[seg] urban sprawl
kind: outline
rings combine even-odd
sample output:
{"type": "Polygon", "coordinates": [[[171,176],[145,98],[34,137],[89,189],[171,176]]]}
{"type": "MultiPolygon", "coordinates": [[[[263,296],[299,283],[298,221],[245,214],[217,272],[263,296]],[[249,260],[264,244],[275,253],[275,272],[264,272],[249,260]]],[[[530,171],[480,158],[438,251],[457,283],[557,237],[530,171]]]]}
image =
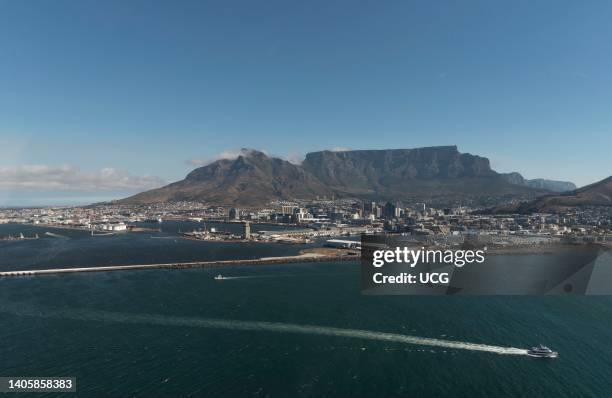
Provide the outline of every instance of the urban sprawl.
{"type": "MultiPolygon", "coordinates": [[[[196,202],[181,202],[139,205],[102,204],[80,207],[61,207],[0,209],[0,223],[16,223],[51,227],[89,230],[92,234],[110,234],[149,231],[156,231],[152,224],[172,220],[202,223],[199,227],[180,233],[183,237],[196,240],[239,241],[258,241],[286,243],[307,243],[320,238],[329,239],[327,245],[357,249],[359,244],[333,237],[378,233],[400,233],[414,238],[415,243],[442,246],[455,246],[469,243],[496,247],[535,246],[557,243],[587,244],[594,243],[609,245],[611,240],[612,210],[604,207],[573,209],[561,214],[505,215],[482,214],[479,210],[465,207],[443,208],[432,208],[423,203],[404,204],[397,202],[381,203],[342,199],[338,200],[304,200],[272,202],[267,208],[239,208],[215,206],[196,202]],[[207,222],[242,223],[241,233],[232,233],[207,226],[207,222]],[[252,223],[292,227],[280,230],[251,232],[252,223]]],[[[32,239],[21,234],[17,236],[3,236],[3,240],[32,239]]]]}

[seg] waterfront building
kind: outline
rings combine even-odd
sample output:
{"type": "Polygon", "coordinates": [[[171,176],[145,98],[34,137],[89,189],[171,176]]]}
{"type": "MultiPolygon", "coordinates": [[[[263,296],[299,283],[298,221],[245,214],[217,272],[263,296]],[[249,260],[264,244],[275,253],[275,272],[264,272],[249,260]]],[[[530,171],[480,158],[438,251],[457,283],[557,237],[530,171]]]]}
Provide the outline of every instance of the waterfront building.
{"type": "Polygon", "coordinates": [[[230,208],[228,215],[229,219],[232,220],[238,220],[240,217],[240,210],[236,208],[230,208]]]}
{"type": "Polygon", "coordinates": [[[251,237],[251,230],[250,221],[249,223],[248,221],[244,223],[243,230],[243,238],[246,239],[250,239],[251,237]]]}
{"type": "Polygon", "coordinates": [[[281,213],[284,215],[293,215],[294,213],[295,206],[291,205],[282,205],[281,208],[281,213]]]}

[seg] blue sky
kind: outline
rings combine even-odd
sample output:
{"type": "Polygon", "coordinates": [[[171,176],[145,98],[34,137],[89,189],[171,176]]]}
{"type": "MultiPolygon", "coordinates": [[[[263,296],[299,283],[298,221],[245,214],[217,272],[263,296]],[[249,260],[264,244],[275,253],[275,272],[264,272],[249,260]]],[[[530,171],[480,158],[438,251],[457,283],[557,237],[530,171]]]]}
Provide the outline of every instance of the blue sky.
{"type": "Polygon", "coordinates": [[[402,148],[457,144],[461,151],[489,157],[496,171],[520,171],[525,177],[570,180],[581,186],[611,175],[612,135],[612,2],[606,1],[307,1],[179,1],[13,1],[0,2],[0,203],[23,201],[51,203],[122,196],[126,193],[182,178],[194,165],[192,159],[207,160],[245,146],[296,160],[309,151],[333,148],[402,148]]]}

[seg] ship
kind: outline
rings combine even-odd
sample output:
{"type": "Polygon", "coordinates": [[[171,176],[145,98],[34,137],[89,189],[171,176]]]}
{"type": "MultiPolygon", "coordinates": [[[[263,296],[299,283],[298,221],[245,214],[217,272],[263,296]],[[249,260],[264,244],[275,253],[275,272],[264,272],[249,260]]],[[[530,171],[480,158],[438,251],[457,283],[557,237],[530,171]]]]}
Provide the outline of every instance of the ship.
{"type": "Polygon", "coordinates": [[[558,353],[545,346],[540,344],[539,346],[530,348],[531,349],[527,350],[527,355],[532,356],[530,357],[549,358],[554,358],[558,357],[558,353]]]}
{"type": "Polygon", "coordinates": [[[225,277],[220,274],[219,274],[213,278],[215,279],[213,280],[223,280],[228,278],[225,277]]]}

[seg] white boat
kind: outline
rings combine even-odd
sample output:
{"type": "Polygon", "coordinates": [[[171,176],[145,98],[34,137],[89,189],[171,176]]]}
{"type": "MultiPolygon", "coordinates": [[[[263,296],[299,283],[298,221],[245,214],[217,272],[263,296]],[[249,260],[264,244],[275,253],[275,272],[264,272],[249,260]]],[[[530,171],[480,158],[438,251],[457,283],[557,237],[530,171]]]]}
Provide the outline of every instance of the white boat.
{"type": "Polygon", "coordinates": [[[228,278],[224,277],[220,274],[219,274],[213,278],[215,279],[213,280],[223,280],[228,278]]]}
{"type": "Polygon", "coordinates": [[[100,236],[111,236],[115,234],[114,232],[108,232],[94,233],[93,229],[91,232],[91,236],[97,237],[100,236]]]}
{"type": "Polygon", "coordinates": [[[545,346],[540,344],[539,346],[530,348],[527,352],[528,355],[532,357],[547,358],[556,358],[558,357],[558,353],[545,346]]]}

